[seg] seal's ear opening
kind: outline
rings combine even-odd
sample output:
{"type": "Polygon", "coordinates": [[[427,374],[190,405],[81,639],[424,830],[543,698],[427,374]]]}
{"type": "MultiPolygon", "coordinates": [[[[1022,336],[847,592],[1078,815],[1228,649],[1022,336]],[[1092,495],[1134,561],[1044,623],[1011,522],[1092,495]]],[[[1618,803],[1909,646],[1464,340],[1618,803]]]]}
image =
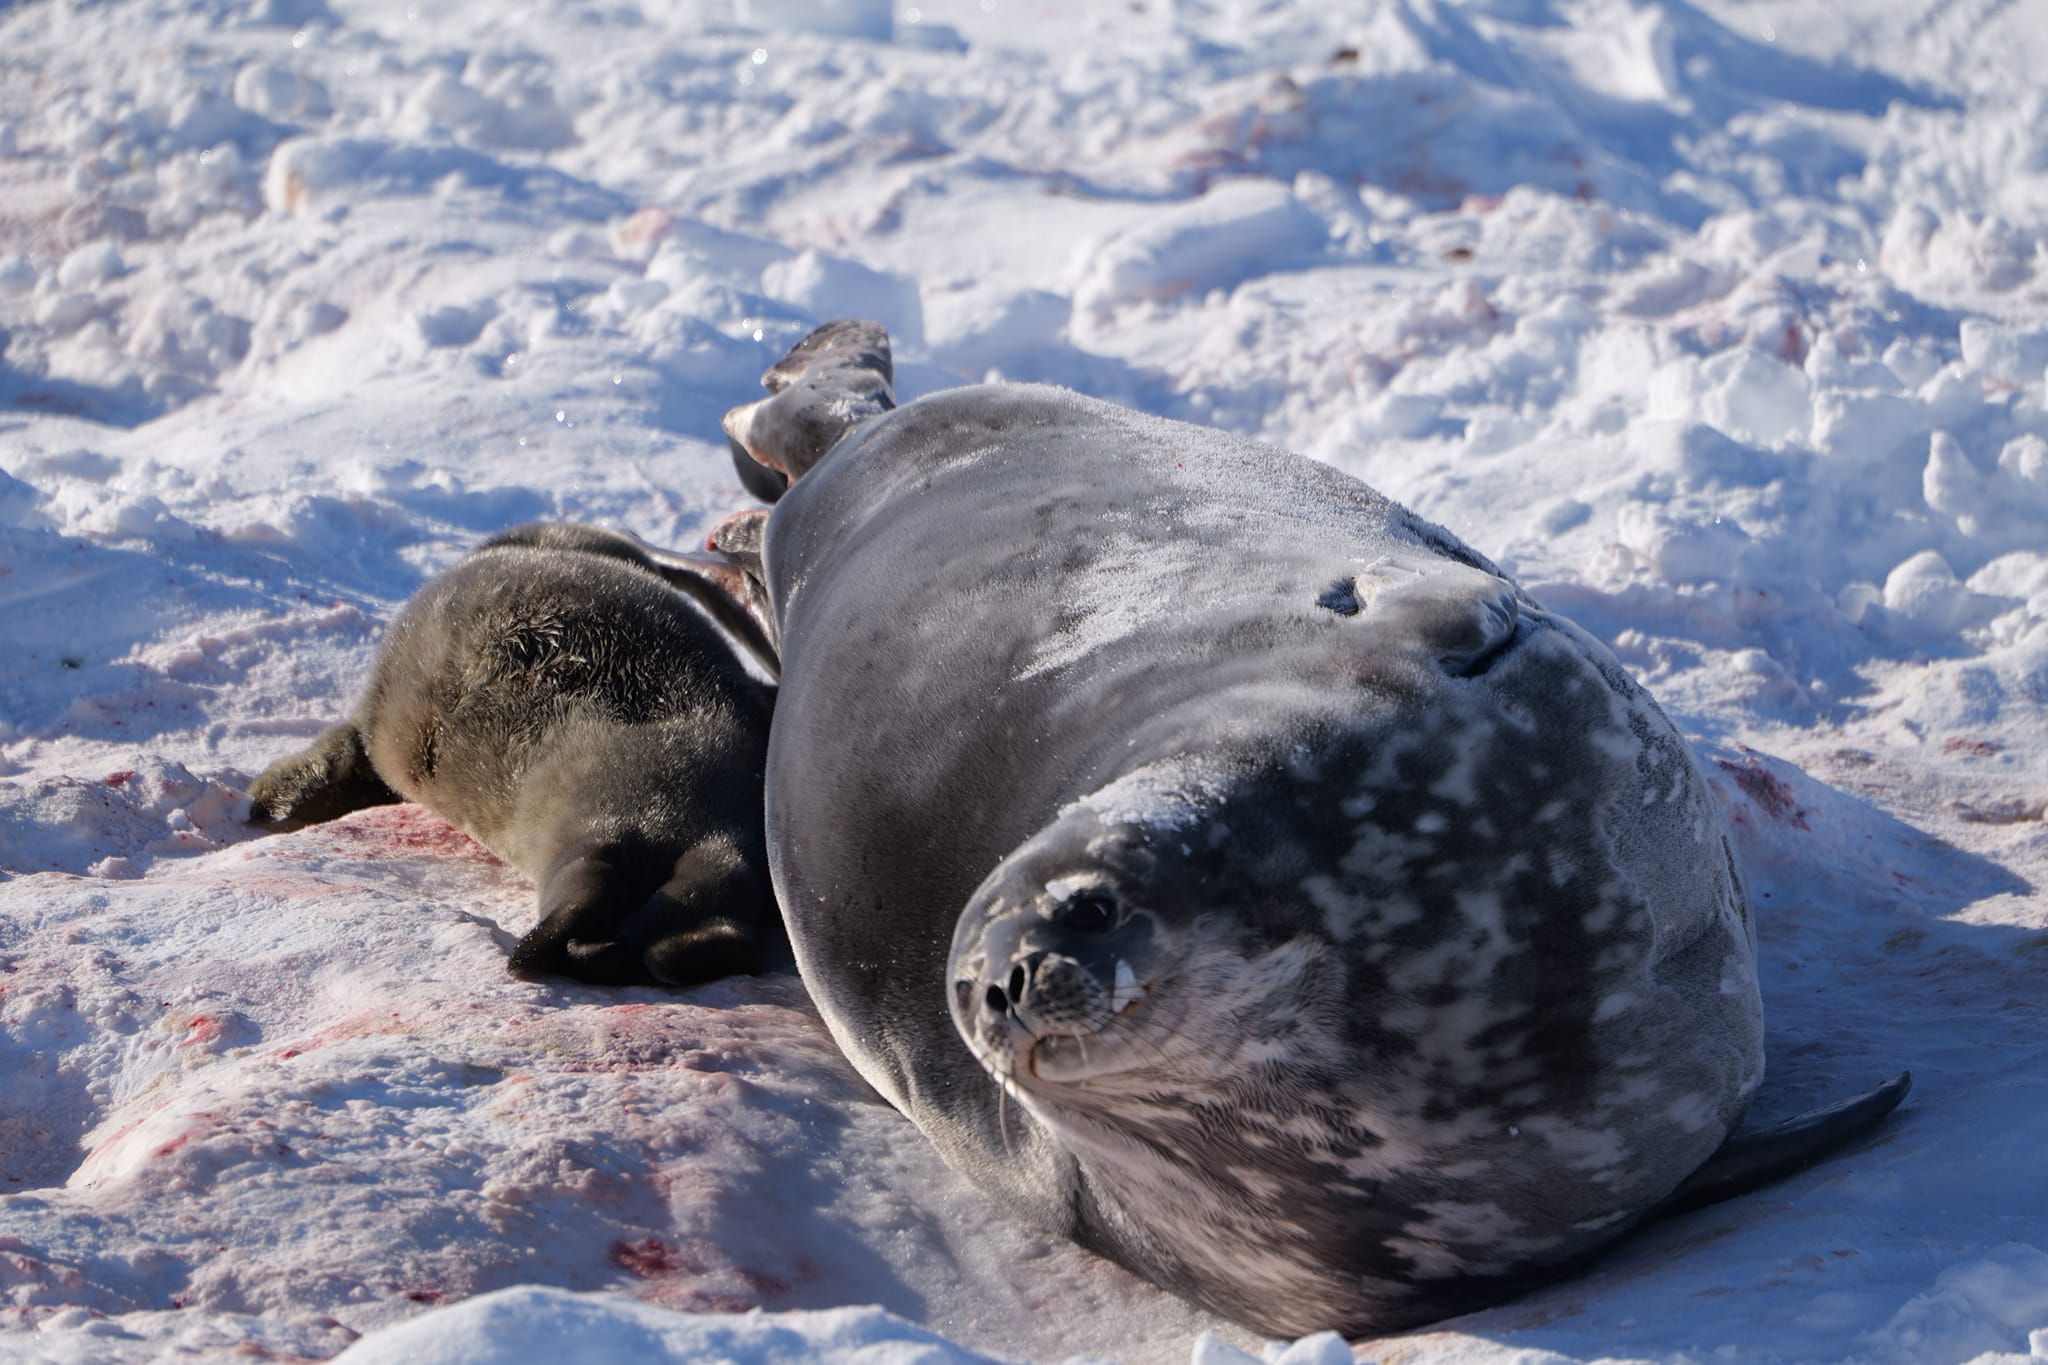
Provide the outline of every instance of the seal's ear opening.
{"type": "Polygon", "coordinates": [[[761,378],[771,397],[730,410],[722,420],[742,483],[754,494],[772,502],[820,461],[851,427],[894,408],[892,356],[887,331],[872,321],[844,319],[824,324],[806,336],[761,378]],[[748,462],[762,469],[758,475],[747,468],[748,462]]]}
{"type": "Polygon", "coordinates": [[[550,974],[599,985],[655,985],[680,988],[786,966],[790,956],[780,917],[761,858],[750,859],[729,839],[713,835],[669,861],[658,851],[622,842],[585,841],[566,851],[544,875],[540,896],[543,920],[516,945],[508,965],[513,975],[528,978],[550,974]]]}

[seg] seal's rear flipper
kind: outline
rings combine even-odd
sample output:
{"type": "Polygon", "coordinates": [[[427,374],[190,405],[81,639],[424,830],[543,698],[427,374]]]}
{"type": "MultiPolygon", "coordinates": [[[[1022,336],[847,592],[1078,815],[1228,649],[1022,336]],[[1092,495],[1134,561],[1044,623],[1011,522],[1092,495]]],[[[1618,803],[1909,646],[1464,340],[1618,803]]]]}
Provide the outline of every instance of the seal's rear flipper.
{"type": "Polygon", "coordinates": [[[515,976],[559,975],[598,985],[659,985],[680,988],[788,965],[789,953],[780,915],[764,868],[726,841],[711,838],[670,859],[643,844],[586,841],[567,850],[545,873],[540,890],[541,922],[515,946],[508,967],[515,976]]]}
{"type": "Polygon", "coordinates": [[[331,820],[360,809],[405,800],[374,772],[358,727],[350,721],[330,728],[309,748],[272,764],[249,786],[250,821],[263,824],[310,823],[331,820]]]}
{"type": "Polygon", "coordinates": [[[1734,1135],[1655,1210],[1658,1216],[1686,1212],[1744,1194],[1804,1169],[1873,1127],[1901,1102],[1911,1088],[1911,1072],[1905,1072],[1872,1090],[1802,1114],[1766,1128],[1734,1135]]]}
{"type": "Polygon", "coordinates": [[[801,478],[854,424],[894,409],[892,361],[887,331],[875,322],[839,319],[813,330],[761,378],[771,397],[730,410],[723,421],[743,484],[766,501],[775,501],[789,482],[801,478]],[[762,471],[757,475],[741,462],[742,454],[762,471]]]}

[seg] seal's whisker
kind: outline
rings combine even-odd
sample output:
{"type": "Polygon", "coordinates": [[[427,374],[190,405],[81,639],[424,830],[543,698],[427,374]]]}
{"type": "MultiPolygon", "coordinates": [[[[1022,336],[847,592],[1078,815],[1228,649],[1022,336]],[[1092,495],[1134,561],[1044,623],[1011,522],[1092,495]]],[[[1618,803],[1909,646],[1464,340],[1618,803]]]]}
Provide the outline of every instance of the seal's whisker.
{"type": "Polygon", "coordinates": [[[1011,1088],[1014,1084],[1013,1080],[1006,1076],[998,1087],[998,1101],[997,1106],[998,1130],[1003,1150],[1006,1156],[1015,1156],[1015,1150],[1008,1124],[1008,1106],[1011,1088]]]}

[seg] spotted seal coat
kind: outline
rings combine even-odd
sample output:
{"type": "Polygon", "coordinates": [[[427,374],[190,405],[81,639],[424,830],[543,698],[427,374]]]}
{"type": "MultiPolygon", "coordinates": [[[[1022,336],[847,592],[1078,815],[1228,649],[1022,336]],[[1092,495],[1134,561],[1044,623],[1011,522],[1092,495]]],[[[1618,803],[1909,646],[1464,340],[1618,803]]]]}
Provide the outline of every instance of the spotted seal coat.
{"type": "Polygon", "coordinates": [[[1210,1308],[1271,1334],[1389,1331],[1486,1304],[1572,1266],[1657,1210],[1749,1188],[1836,1144],[1898,1102],[1903,1078],[1844,1108],[1725,1144],[1763,1077],[1763,1033],[1749,901],[1717,807],[1685,742],[1605,647],[1528,596],[1460,540],[1331,468],[1262,445],[1041,386],[976,385],[894,407],[886,336],[871,323],[821,327],[765,378],[771,396],[727,416],[736,459],[764,467],[752,484],[780,501],[720,532],[760,580],[783,671],[766,777],[771,865],[801,971],[833,1034],[864,1075],[998,1202],[1210,1308]]]}
{"type": "Polygon", "coordinates": [[[762,778],[772,702],[772,650],[731,590],[741,580],[726,560],[659,550],[624,534],[590,526],[533,524],[495,536],[417,593],[383,639],[370,683],[351,718],[264,772],[250,788],[252,819],[271,824],[324,820],[373,804],[413,799],[439,812],[537,883],[540,919],[510,955],[511,970],[613,984],[687,985],[787,960],[770,885],[761,822],[762,778]]]}

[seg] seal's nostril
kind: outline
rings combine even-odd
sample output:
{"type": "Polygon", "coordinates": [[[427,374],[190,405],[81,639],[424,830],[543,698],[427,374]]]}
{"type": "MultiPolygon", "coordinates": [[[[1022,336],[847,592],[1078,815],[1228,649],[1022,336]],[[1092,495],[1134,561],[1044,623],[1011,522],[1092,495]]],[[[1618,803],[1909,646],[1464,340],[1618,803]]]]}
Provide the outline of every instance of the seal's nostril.
{"type": "Polygon", "coordinates": [[[1008,1001],[1013,1002],[1022,1002],[1027,983],[1027,975],[1024,968],[1021,964],[1013,967],[1007,982],[1008,1001]]]}
{"type": "Polygon", "coordinates": [[[990,986],[984,996],[984,1002],[991,1013],[1002,1014],[1007,1012],[1009,1007],[1009,999],[999,987],[990,986]]]}

